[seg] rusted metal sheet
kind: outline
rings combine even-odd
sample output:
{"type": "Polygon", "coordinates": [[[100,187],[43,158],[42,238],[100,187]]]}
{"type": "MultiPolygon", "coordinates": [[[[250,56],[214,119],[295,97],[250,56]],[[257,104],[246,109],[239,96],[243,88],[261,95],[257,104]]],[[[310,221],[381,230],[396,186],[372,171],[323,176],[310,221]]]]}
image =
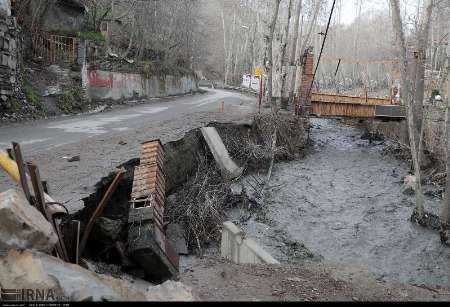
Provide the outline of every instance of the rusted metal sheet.
{"type": "Polygon", "coordinates": [[[404,107],[403,106],[395,105],[391,105],[389,106],[376,106],[375,111],[375,117],[394,118],[405,118],[406,116],[406,112],[404,107]]]}
{"type": "Polygon", "coordinates": [[[389,105],[393,104],[392,99],[388,98],[379,98],[360,96],[336,95],[331,94],[313,93],[312,96],[312,102],[320,103],[336,103],[341,104],[364,105],[389,105]]]}

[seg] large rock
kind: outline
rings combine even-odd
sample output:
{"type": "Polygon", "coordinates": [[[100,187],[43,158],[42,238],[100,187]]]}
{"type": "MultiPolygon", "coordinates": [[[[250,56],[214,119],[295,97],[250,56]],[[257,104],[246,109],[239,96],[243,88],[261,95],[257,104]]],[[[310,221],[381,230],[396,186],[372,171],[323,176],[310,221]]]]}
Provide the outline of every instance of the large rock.
{"type": "Polygon", "coordinates": [[[61,296],[63,294],[58,282],[54,277],[50,276],[46,273],[42,264],[39,259],[36,258],[31,251],[24,251],[10,250],[6,256],[0,258],[0,283],[2,288],[19,290],[24,289],[40,289],[48,291],[50,290],[54,291],[57,296],[61,296]]]}
{"type": "MultiPolygon", "coordinates": [[[[87,10],[85,6],[79,0],[49,0],[49,5],[46,6],[46,10],[42,13],[41,24],[41,30],[49,32],[53,32],[66,31],[70,32],[85,31],[88,19],[87,10]]],[[[39,9],[39,1],[31,1],[31,13],[33,14],[39,9]]]]}
{"type": "Polygon", "coordinates": [[[51,290],[56,300],[64,300],[77,301],[82,300],[105,301],[143,301],[147,300],[158,301],[190,301],[194,300],[191,290],[179,282],[168,282],[159,286],[154,286],[149,283],[142,281],[132,283],[124,279],[119,279],[104,275],[96,274],[77,265],[67,263],[50,255],[35,251],[24,251],[10,250],[6,256],[0,258],[0,286],[7,289],[40,289],[47,293],[51,290]]]}
{"type": "Polygon", "coordinates": [[[0,16],[11,16],[11,9],[10,0],[0,0],[0,16]]]}
{"type": "Polygon", "coordinates": [[[91,299],[95,301],[110,300],[110,301],[123,300],[145,300],[145,294],[134,292],[130,283],[120,280],[116,280],[110,277],[95,274],[79,266],[63,262],[59,259],[39,252],[25,251],[17,251],[11,250],[7,256],[0,258],[0,283],[3,288],[14,289],[42,289],[47,290],[51,289],[59,296],[63,299],[72,300],[80,300],[91,299]]]}
{"type": "Polygon", "coordinates": [[[19,249],[32,249],[45,252],[50,252],[54,247],[58,239],[51,225],[36,208],[30,205],[24,197],[18,192],[14,190],[9,190],[0,194],[0,250],[19,249]]]}
{"type": "Polygon", "coordinates": [[[147,290],[146,297],[147,301],[194,301],[196,300],[190,288],[179,282],[169,281],[157,286],[151,287],[147,290]]]}

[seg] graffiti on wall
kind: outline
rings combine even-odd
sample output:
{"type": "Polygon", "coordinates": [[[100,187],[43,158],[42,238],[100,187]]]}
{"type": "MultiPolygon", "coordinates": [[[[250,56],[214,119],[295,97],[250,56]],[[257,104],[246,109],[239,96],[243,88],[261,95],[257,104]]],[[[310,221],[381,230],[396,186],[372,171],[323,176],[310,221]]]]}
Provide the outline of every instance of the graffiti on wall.
{"type": "Polygon", "coordinates": [[[100,71],[96,69],[90,69],[88,72],[88,85],[92,87],[97,87],[120,88],[125,88],[130,85],[140,84],[141,80],[141,76],[136,74],[129,74],[100,71]]]}
{"type": "Polygon", "coordinates": [[[88,75],[88,85],[94,87],[107,87],[112,88],[114,84],[113,79],[113,74],[111,73],[110,72],[108,78],[101,77],[97,70],[89,70],[88,75]]]}

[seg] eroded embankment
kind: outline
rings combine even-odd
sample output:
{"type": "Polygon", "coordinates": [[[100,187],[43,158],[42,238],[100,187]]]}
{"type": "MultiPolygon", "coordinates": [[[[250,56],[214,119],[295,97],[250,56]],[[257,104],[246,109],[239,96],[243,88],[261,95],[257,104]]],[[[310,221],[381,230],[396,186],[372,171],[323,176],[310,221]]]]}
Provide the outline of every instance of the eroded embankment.
{"type": "MultiPolygon", "coordinates": [[[[281,260],[290,261],[289,254],[280,249],[285,239],[289,242],[301,242],[318,258],[322,257],[327,261],[352,267],[359,267],[374,274],[380,280],[429,285],[450,286],[450,248],[443,246],[437,233],[414,224],[409,221],[413,208],[413,196],[403,195],[403,179],[411,168],[409,164],[390,155],[384,154],[386,147],[385,142],[364,140],[360,138],[364,131],[337,121],[317,119],[312,121],[311,138],[311,145],[305,158],[294,162],[279,163],[275,167],[265,203],[267,221],[258,221],[253,218],[243,224],[248,236],[254,237],[269,251],[281,260]]],[[[432,196],[427,196],[426,205],[427,210],[436,212],[440,204],[440,199],[432,196]]]]}
{"type": "MultiPolygon", "coordinates": [[[[252,203],[259,211],[261,203],[254,199],[244,190],[236,192],[236,181],[223,179],[205,142],[199,128],[188,132],[182,139],[164,145],[165,151],[164,169],[166,181],[165,225],[178,224],[181,228],[190,252],[202,251],[211,246],[218,246],[222,223],[228,219],[227,211],[236,208],[250,208],[252,203]]],[[[281,115],[276,117],[265,116],[256,117],[252,123],[242,124],[209,124],[217,129],[232,157],[239,166],[244,167],[244,174],[250,174],[259,171],[266,173],[272,157],[273,147],[273,131],[277,131],[277,148],[274,159],[281,160],[292,159],[297,157],[306,144],[309,127],[308,120],[281,115]]],[[[126,169],[126,173],[100,218],[96,221],[83,256],[93,261],[115,265],[114,270],[123,271],[141,277],[145,277],[140,268],[129,259],[127,249],[129,205],[135,166],[139,165],[139,159],[133,159],[121,165],[126,169]],[[117,242],[122,247],[123,253],[117,247],[117,242]]],[[[80,220],[82,231],[115,176],[113,173],[96,184],[96,192],[84,200],[85,208],[70,218],[80,220]]]]}

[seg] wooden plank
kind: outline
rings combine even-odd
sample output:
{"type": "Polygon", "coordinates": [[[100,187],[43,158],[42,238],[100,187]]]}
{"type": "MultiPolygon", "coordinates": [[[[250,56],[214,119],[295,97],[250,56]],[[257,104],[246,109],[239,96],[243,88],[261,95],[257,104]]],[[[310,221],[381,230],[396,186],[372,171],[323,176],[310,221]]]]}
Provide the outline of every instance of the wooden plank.
{"type": "Polygon", "coordinates": [[[312,93],[312,102],[334,103],[345,104],[349,104],[372,105],[389,105],[393,104],[390,98],[377,98],[367,97],[369,98],[363,97],[354,96],[338,95],[324,94],[318,93],[312,93]]]}
{"type": "Polygon", "coordinates": [[[325,103],[318,102],[312,102],[312,113],[318,116],[336,116],[355,117],[366,118],[375,117],[375,106],[368,105],[350,104],[325,103]]]}

